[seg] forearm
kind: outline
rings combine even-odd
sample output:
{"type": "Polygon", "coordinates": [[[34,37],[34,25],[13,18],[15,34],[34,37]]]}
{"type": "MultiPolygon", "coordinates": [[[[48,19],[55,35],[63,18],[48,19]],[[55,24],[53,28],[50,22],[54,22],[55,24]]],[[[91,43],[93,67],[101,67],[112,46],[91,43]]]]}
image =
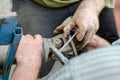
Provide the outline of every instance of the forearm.
{"type": "Polygon", "coordinates": [[[117,0],[116,5],[114,9],[114,13],[115,19],[117,30],[119,36],[120,38],[120,1],[118,0],[117,0]]]}
{"type": "Polygon", "coordinates": [[[29,61],[17,64],[15,71],[11,79],[12,80],[37,80],[38,73],[41,66],[40,65],[42,64],[34,62],[34,63],[33,65],[32,61],[27,62],[29,61]]]}
{"type": "Polygon", "coordinates": [[[19,45],[15,56],[17,64],[15,71],[12,76],[11,80],[37,80],[39,70],[41,66],[42,60],[42,38],[41,36],[37,34],[33,36],[28,34],[27,35],[23,35],[19,43],[19,45]]]}
{"type": "Polygon", "coordinates": [[[103,0],[83,0],[79,6],[76,12],[80,11],[79,12],[82,10],[95,12],[97,15],[98,17],[99,14],[105,6],[105,1],[103,0]]]}

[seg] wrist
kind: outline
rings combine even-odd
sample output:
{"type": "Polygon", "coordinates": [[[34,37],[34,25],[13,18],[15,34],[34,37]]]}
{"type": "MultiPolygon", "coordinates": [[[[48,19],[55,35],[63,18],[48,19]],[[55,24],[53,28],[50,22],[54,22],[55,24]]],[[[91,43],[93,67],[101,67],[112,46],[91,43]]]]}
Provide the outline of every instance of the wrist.
{"type": "Polygon", "coordinates": [[[18,62],[17,60],[17,65],[30,66],[34,67],[38,67],[39,68],[42,63],[42,59],[39,55],[39,57],[32,56],[32,57],[27,56],[29,57],[25,57],[21,58],[18,62]]]}
{"type": "Polygon", "coordinates": [[[39,70],[41,66],[41,64],[39,64],[39,65],[35,63],[35,65],[33,62],[25,60],[24,62],[19,62],[16,67],[16,69],[12,77],[12,80],[37,80],[37,75],[38,77],[39,70]],[[24,73],[26,74],[23,74],[24,73]],[[25,77],[25,75],[26,75],[26,76],[25,77]]]}
{"type": "Polygon", "coordinates": [[[83,0],[78,8],[78,10],[88,10],[88,12],[91,11],[94,13],[96,13],[98,16],[99,14],[105,6],[105,1],[103,0],[83,0]]]}

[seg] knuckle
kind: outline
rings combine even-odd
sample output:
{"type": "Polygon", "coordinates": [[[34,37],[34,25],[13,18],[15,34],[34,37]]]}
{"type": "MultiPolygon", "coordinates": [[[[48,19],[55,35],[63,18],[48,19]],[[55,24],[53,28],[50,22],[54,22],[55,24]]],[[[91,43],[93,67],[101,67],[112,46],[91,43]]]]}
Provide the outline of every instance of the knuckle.
{"type": "Polygon", "coordinates": [[[88,31],[91,31],[96,32],[98,30],[96,26],[95,25],[91,25],[90,27],[89,25],[88,31]]]}
{"type": "Polygon", "coordinates": [[[62,30],[65,32],[69,32],[69,28],[67,27],[66,27],[62,30]]]}
{"type": "Polygon", "coordinates": [[[32,37],[32,35],[28,34],[25,35],[28,37],[32,37]]]}

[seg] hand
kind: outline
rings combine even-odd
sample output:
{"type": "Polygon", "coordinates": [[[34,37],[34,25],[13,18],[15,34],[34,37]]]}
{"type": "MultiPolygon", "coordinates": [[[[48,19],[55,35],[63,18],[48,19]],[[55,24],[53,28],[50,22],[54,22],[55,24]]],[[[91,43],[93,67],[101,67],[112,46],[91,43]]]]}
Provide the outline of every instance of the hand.
{"type": "Polygon", "coordinates": [[[76,11],[76,12],[72,18],[72,20],[70,22],[66,23],[64,23],[56,28],[54,31],[55,34],[57,34],[61,32],[63,29],[65,37],[67,37],[70,33],[71,30],[73,30],[73,28],[77,27],[78,29],[78,33],[76,37],[78,41],[82,41],[81,47],[83,47],[88,43],[89,43],[91,39],[98,29],[99,27],[98,17],[95,12],[94,13],[91,9],[91,11],[87,9],[83,9],[83,10],[76,11]]]}
{"type": "Polygon", "coordinates": [[[65,36],[66,37],[69,35],[71,30],[76,27],[78,28],[78,33],[76,37],[77,37],[78,41],[81,41],[82,42],[81,46],[83,47],[88,43],[89,43],[93,36],[95,34],[99,27],[99,23],[98,18],[99,14],[101,11],[105,6],[105,1],[103,0],[82,0],[82,1],[79,6],[74,15],[72,18],[72,20],[67,24],[60,25],[59,28],[58,26],[54,32],[57,33],[61,31],[63,29],[65,36]]]}
{"type": "Polygon", "coordinates": [[[22,37],[18,47],[16,54],[16,58],[17,64],[15,71],[12,76],[11,79],[12,80],[37,80],[38,75],[40,67],[41,67],[42,59],[41,57],[42,53],[42,39],[40,35],[35,35],[34,37],[28,34],[29,35],[23,36],[22,37]],[[23,74],[24,73],[26,74],[23,74]]]}
{"type": "Polygon", "coordinates": [[[30,62],[30,63],[34,62],[32,63],[36,64],[40,65],[42,60],[41,56],[42,54],[42,39],[40,35],[35,35],[33,38],[31,35],[27,34],[26,36],[23,35],[19,44],[18,49],[16,53],[16,58],[17,64],[22,63],[30,62]]]}
{"type": "MultiPolygon", "coordinates": [[[[95,34],[94,36],[93,34],[93,37],[89,43],[83,48],[80,50],[85,51],[87,51],[93,49],[100,48],[98,47],[110,46],[111,44],[107,41],[99,36],[95,34]]],[[[81,48],[80,46],[79,48],[81,48]]]]}

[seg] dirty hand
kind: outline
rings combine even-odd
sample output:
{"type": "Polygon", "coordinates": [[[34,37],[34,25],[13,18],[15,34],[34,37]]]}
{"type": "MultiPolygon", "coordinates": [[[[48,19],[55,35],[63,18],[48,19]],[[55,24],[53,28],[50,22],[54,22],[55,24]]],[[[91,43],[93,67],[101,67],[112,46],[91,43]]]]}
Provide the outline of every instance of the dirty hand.
{"type": "Polygon", "coordinates": [[[17,50],[16,54],[15,58],[16,57],[17,64],[22,63],[31,63],[33,65],[34,64],[40,66],[40,65],[42,61],[41,54],[42,56],[42,37],[39,35],[32,36],[28,34],[24,36],[24,34],[21,39],[17,50]]]}
{"type": "Polygon", "coordinates": [[[62,29],[64,32],[65,37],[67,37],[70,33],[71,30],[76,27],[78,28],[78,32],[77,37],[76,35],[77,40],[82,42],[81,47],[83,47],[88,43],[89,43],[91,39],[98,29],[99,28],[99,24],[98,17],[95,12],[94,13],[91,9],[91,11],[86,8],[86,9],[76,11],[76,12],[69,23],[64,23],[56,28],[54,31],[55,34],[57,34],[61,32],[62,29]]]}

